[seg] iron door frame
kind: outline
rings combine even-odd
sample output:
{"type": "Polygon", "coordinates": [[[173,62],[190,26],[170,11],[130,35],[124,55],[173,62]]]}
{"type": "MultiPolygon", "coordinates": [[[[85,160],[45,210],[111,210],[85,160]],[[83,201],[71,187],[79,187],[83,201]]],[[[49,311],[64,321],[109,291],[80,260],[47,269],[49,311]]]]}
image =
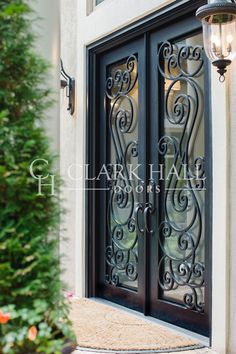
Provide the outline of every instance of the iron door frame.
{"type": "MultiPolygon", "coordinates": [[[[148,38],[151,31],[162,29],[165,24],[191,18],[194,23],[194,31],[201,28],[201,24],[195,20],[195,12],[198,7],[206,3],[206,0],[181,0],[175,2],[152,14],[147,16],[142,19],[95,42],[88,46],[86,50],[87,54],[87,109],[86,132],[86,162],[90,167],[90,175],[94,176],[96,172],[97,151],[94,143],[98,137],[98,123],[96,107],[98,107],[98,99],[96,95],[96,89],[98,82],[98,75],[99,69],[98,64],[100,55],[106,51],[121,45],[142,35],[144,42],[144,46],[148,51],[148,38]]],[[[96,261],[97,254],[96,250],[98,245],[95,237],[98,219],[97,212],[99,206],[97,196],[94,190],[94,181],[86,181],[86,194],[85,198],[86,208],[85,221],[86,225],[85,236],[86,268],[86,297],[95,297],[99,295],[96,285],[98,274],[97,262],[96,261]]],[[[212,289],[211,282],[211,270],[212,266],[211,241],[212,208],[209,206],[207,215],[209,236],[207,249],[208,259],[208,273],[207,277],[208,287],[207,296],[208,300],[207,304],[209,321],[209,335],[211,338],[211,293],[212,289]]],[[[149,268],[146,263],[145,268],[145,290],[143,296],[143,310],[144,314],[150,314],[150,307],[148,302],[149,296],[150,275],[149,268]]],[[[207,124],[207,153],[212,157],[211,134],[211,120],[209,116],[207,124]]],[[[146,108],[146,115],[148,120],[148,97],[149,93],[148,89],[149,83],[149,79],[146,72],[146,98],[144,103],[146,108]]],[[[212,205],[212,182],[208,181],[207,186],[208,190],[209,204],[212,205]]],[[[148,241],[145,241],[145,259],[149,257],[148,241]]],[[[211,172],[212,168],[210,161],[208,167],[208,175],[212,176],[211,172]]],[[[147,55],[146,59],[148,64],[149,59],[147,55]]],[[[208,93],[209,86],[205,88],[208,93]]]]}
{"type": "MultiPolygon", "coordinates": [[[[103,143],[96,147],[97,157],[96,165],[99,169],[105,162],[109,163],[107,154],[108,154],[109,139],[108,134],[110,134],[107,117],[108,105],[107,96],[104,102],[106,88],[107,70],[108,67],[127,58],[132,55],[136,55],[138,59],[138,82],[142,84],[138,86],[139,95],[138,104],[139,108],[138,119],[138,151],[138,163],[146,167],[145,154],[145,134],[142,133],[146,130],[145,107],[145,103],[144,90],[139,89],[144,86],[145,77],[144,68],[146,67],[143,40],[144,38],[140,37],[126,43],[118,48],[108,50],[100,55],[97,64],[100,69],[98,75],[98,84],[99,90],[97,106],[99,124],[97,132],[102,139],[103,143]]],[[[98,252],[96,252],[97,264],[96,292],[98,296],[106,299],[142,312],[144,304],[145,280],[143,269],[146,262],[143,249],[145,240],[142,236],[138,235],[138,282],[137,291],[124,287],[115,287],[104,282],[105,266],[106,268],[105,255],[106,243],[105,236],[108,231],[106,223],[107,219],[105,210],[106,211],[108,203],[106,191],[97,191],[97,197],[99,208],[96,209],[98,223],[96,229],[99,235],[99,242],[97,242],[97,248],[98,252]]],[[[140,177],[146,181],[145,171],[140,169],[140,177]]],[[[106,187],[105,182],[100,184],[100,188],[105,189],[106,187]]],[[[98,175],[98,170],[95,175],[98,175]]]]}
{"type": "MultiPolygon", "coordinates": [[[[204,216],[207,221],[205,227],[205,258],[206,262],[205,281],[205,296],[206,302],[204,308],[204,314],[195,312],[191,317],[191,311],[186,311],[186,308],[176,303],[172,304],[170,300],[160,299],[158,293],[161,293],[159,285],[155,290],[156,283],[155,279],[154,264],[157,258],[159,260],[161,252],[160,246],[158,246],[158,237],[149,236],[150,244],[150,267],[152,268],[149,273],[150,291],[150,300],[148,312],[151,315],[160,319],[193,331],[208,337],[210,336],[211,316],[211,302],[209,302],[211,294],[211,265],[212,261],[211,248],[211,235],[212,231],[211,226],[211,212],[212,208],[207,203],[204,212],[204,216]]],[[[163,87],[160,81],[160,75],[156,66],[156,47],[161,44],[166,40],[172,42],[194,35],[201,33],[201,28],[199,29],[198,25],[193,25],[191,18],[181,21],[181,28],[177,22],[165,28],[152,32],[150,40],[150,60],[149,64],[150,70],[149,75],[154,75],[156,67],[157,80],[153,80],[149,79],[150,85],[149,117],[150,134],[150,139],[153,143],[148,154],[150,159],[149,164],[154,162],[157,154],[156,142],[162,129],[163,105],[159,103],[163,101],[163,87]]],[[[206,163],[205,167],[207,179],[206,180],[206,199],[211,205],[212,201],[212,165],[211,158],[212,154],[211,139],[211,128],[210,99],[204,100],[204,135],[206,163]]],[[[204,54],[204,92],[210,97],[210,63],[204,54]]],[[[161,192],[156,196],[156,207],[159,220],[161,211],[158,207],[161,203],[161,192]]],[[[155,229],[154,223],[150,219],[150,228],[155,229]]]]}

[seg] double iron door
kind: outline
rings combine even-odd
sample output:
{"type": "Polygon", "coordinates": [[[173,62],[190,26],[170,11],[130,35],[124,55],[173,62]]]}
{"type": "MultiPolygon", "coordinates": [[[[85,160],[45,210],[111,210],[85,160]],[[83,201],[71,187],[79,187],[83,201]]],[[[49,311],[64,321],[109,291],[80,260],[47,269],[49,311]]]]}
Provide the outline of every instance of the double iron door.
{"type": "Polygon", "coordinates": [[[137,38],[102,53],[97,61],[98,73],[98,83],[95,87],[97,128],[94,134],[96,155],[96,216],[94,266],[95,295],[134,309],[168,322],[187,328],[205,335],[209,335],[210,323],[210,217],[211,204],[210,193],[211,188],[210,173],[210,132],[208,108],[209,93],[208,72],[202,46],[202,35],[196,22],[189,18],[179,24],[168,25],[168,29],[161,29],[144,34],[137,38]]]}

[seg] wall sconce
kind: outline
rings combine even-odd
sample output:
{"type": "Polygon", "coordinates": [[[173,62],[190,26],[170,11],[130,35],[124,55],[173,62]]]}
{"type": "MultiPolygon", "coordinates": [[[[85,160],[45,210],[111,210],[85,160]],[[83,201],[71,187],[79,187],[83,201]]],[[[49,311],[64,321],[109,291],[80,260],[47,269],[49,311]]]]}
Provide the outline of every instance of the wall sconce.
{"type": "Polygon", "coordinates": [[[219,82],[224,82],[225,78],[226,68],[230,65],[236,54],[236,0],[232,0],[229,2],[226,0],[208,0],[208,4],[199,8],[196,13],[197,18],[202,21],[203,29],[203,38],[205,53],[212,63],[218,69],[217,71],[220,75],[219,82]]]}
{"type": "Polygon", "coordinates": [[[62,59],[61,62],[61,68],[60,72],[64,79],[61,79],[61,87],[62,89],[66,88],[66,96],[69,100],[68,106],[67,110],[70,111],[70,114],[73,115],[75,108],[75,79],[71,77],[66,73],[64,69],[62,59]]]}

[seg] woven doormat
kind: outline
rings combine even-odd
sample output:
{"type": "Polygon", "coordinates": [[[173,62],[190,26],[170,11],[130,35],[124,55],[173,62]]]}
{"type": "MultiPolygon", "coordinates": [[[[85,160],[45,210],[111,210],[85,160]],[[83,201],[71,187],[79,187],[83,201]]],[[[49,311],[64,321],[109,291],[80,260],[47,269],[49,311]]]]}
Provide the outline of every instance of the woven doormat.
{"type": "Polygon", "coordinates": [[[153,323],[134,315],[108,305],[102,304],[93,300],[81,298],[83,299],[72,299],[71,313],[70,317],[72,321],[74,330],[77,338],[78,348],[103,353],[142,353],[149,352],[162,353],[204,348],[196,341],[158,324],[153,323]]]}

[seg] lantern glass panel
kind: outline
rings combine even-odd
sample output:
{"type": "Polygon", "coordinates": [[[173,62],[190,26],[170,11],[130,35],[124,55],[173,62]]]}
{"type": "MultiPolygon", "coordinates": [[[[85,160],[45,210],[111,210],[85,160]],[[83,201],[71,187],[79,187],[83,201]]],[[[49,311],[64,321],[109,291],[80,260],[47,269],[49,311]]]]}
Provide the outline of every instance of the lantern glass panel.
{"type": "Polygon", "coordinates": [[[204,46],[206,54],[211,61],[222,60],[226,59],[232,61],[236,54],[236,16],[231,14],[216,14],[207,17],[202,20],[203,26],[203,30],[204,46]]]}

